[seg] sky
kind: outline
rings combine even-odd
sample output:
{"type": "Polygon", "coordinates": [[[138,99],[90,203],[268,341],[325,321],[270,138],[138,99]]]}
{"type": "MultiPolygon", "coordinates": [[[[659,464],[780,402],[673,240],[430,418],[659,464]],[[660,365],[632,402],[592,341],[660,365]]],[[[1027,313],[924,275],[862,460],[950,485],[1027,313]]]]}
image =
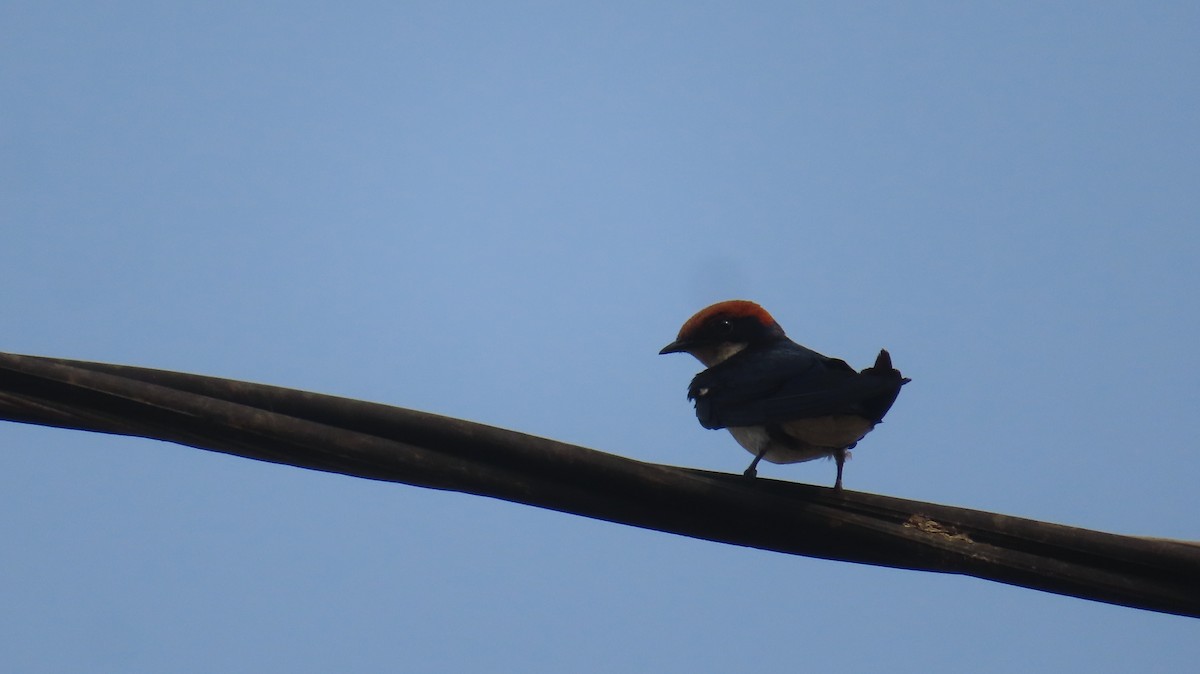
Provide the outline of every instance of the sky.
{"type": "MultiPolygon", "coordinates": [[[[1200,461],[1193,424],[1200,359],[1200,11],[1194,3],[394,2],[49,3],[9,0],[0,9],[0,351],[146,366],[299,388],[465,418],[653,462],[740,473],[750,458],[725,432],[701,429],[684,394],[699,364],[684,355],[656,355],[692,313],[719,299],[760,301],[798,342],[863,368],[883,346],[912,383],[846,466],[846,488],[1121,533],[1200,540],[1200,461]]],[[[160,442],[0,422],[0,662],[16,672],[641,671],[1183,671],[1200,659],[1200,622],[955,576],[876,568],[721,545],[487,499],[271,465],[160,442]]],[[[832,485],[832,463],[760,467],[763,477],[832,485]]]]}

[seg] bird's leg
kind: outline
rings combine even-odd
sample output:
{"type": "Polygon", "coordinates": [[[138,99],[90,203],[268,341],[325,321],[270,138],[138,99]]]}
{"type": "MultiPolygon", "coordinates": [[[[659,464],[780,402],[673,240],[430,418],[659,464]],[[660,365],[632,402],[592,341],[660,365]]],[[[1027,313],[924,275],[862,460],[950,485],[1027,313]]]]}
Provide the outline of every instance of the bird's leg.
{"type": "Polygon", "coordinates": [[[843,487],[842,485],[843,471],[847,453],[845,448],[834,451],[834,457],[836,464],[837,475],[834,487],[835,492],[841,493],[843,487]]]}
{"type": "Polygon", "coordinates": [[[756,467],[757,465],[767,452],[767,448],[765,447],[758,452],[748,468],[744,472],[745,477],[756,477],[757,472],[756,467]]]}

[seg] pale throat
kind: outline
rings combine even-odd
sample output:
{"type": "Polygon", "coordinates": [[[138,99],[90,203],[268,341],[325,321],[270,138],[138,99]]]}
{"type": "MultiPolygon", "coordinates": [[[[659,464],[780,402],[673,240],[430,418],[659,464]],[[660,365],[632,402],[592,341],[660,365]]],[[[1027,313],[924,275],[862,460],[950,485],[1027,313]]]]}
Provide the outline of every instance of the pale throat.
{"type": "Polygon", "coordinates": [[[698,359],[705,366],[710,368],[724,361],[745,349],[748,344],[744,342],[723,342],[710,346],[697,347],[691,350],[692,355],[698,359]]]}

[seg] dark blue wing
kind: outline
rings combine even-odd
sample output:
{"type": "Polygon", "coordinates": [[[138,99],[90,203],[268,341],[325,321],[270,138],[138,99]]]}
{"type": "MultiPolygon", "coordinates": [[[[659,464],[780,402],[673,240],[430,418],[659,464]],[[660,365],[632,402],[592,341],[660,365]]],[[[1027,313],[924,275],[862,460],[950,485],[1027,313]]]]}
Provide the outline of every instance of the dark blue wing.
{"type": "Polygon", "coordinates": [[[695,400],[697,417],[704,427],[714,429],[732,426],[749,426],[773,424],[797,419],[847,414],[858,415],[877,423],[892,405],[904,380],[891,366],[884,351],[873,368],[857,372],[843,361],[827,357],[790,341],[754,350],[748,349],[697,375],[690,386],[688,397],[695,400]]]}

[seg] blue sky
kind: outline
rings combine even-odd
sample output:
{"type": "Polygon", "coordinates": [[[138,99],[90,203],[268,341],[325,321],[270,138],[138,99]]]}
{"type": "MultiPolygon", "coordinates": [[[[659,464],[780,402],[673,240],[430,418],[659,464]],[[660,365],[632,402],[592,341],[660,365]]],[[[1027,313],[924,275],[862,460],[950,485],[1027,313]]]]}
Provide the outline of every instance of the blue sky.
{"type": "MultiPolygon", "coordinates": [[[[683,394],[697,362],[655,355],[695,310],[720,299],[751,298],[765,305],[798,342],[863,367],[885,346],[912,383],[846,468],[847,488],[1133,534],[1200,540],[1200,462],[1193,425],[1200,307],[1200,13],[1192,3],[349,3],[7,3],[0,10],[0,314],[6,317],[0,350],[166,368],[307,389],[463,417],[650,461],[740,472],[749,458],[726,433],[700,429],[683,394]]],[[[1180,671],[1200,658],[1197,622],[968,579],[827,562],[707,543],[479,498],[302,471],[143,440],[0,423],[0,660],[21,672],[652,671],[1180,671]]],[[[831,485],[831,462],[763,467],[765,477],[831,485]]]]}

